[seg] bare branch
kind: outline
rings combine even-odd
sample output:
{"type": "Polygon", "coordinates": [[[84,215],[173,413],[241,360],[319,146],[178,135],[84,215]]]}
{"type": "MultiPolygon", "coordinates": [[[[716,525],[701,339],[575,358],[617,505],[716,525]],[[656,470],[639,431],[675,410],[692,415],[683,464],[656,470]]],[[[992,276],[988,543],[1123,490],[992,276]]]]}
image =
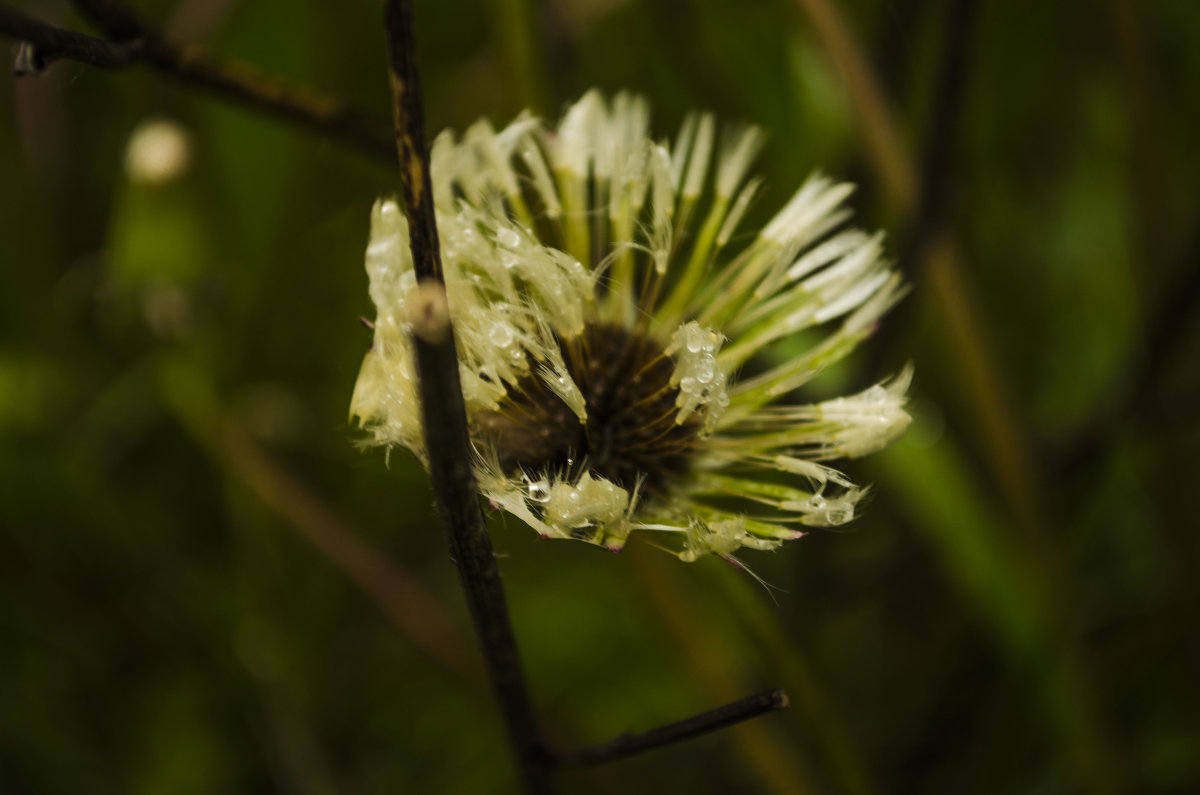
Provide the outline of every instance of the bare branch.
{"type": "Polygon", "coordinates": [[[14,71],[19,75],[37,74],[55,60],[66,58],[100,68],[122,68],[138,65],[149,66],[177,80],[217,94],[253,110],[297,124],[351,146],[376,157],[392,157],[393,138],[386,125],[330,95],[308,88],[291,86],[264,75],[246,65],[210,58],[195,48],[175,46],[144,27],[124,4],[111,0],[75,0],[79,10],[115,40],[109,41],[57,28],[0,5],[0,33],[27,44],[19,48],[14,71]]]}
{"type": "Polygon", "coordinates": [[[557,759],[562,766],[592,766],[616,761],[671,744],[712,732],[787,707],[789,698],[782,688],[774,688],[676,722],[639,734],[624,734],[604,743],[563,754],[557,759]]]}
{"type": "Polygon", "coordinates": [[[100,68],[124,68],[135,62],[137,57],[135,49],[93,37],[60,29],[26,16],[7,7],[0,5],[0,31],[28,45],[19,53],[14,71],[17,76],[37,74],[54,61],[61,58],[79,61],[100,68]]]}

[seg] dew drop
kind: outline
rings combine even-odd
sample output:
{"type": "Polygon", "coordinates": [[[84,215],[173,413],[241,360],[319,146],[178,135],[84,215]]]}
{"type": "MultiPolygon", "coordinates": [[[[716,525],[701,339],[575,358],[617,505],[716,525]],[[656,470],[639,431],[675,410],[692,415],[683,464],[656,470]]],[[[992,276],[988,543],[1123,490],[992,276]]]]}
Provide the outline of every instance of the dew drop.
{"type": "Polygon", "coordinates": [[[506,323],[502,322],[495,322],[492,327],[489,335],[492,343],[498,347],[507,347],[513,340],[514,336],[512,328],[506,323]]]}
{"type": "Polygon", "coordinates": [[[520,237],[514,230],[507,228],[501,228],[496,235],[497,242],[506,247],[511,248],[517,248],[520,244],[520,237]]]}
{"type": "Polygon", "coordinates": [[[534,481],[529,484],[528,489],[529,498],[540,503],[547,503],[550,499],[550,486],[544,481],[534,481]]]}
{"type": "Polygon", "coordinates": [[[862,396],[865,401],[873,403],[881,403],[886,401],[888,396],[886,390],[880,385],[875,385],[864,392],[862,396]]]}

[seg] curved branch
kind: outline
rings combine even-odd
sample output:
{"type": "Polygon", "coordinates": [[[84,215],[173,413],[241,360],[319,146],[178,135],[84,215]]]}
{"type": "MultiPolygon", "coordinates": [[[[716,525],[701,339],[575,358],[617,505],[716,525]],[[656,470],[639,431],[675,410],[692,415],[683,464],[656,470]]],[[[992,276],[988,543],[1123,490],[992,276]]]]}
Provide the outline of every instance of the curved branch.
{"type": "Polygon", "coordinates": [[[247,65],[211,58],[194,47],[174,45],[141,25],[129,9],[115,0],[76,0],[81,12],[114,40],[106,40],[57,28],[0,5],[0,33],[23,43],[17,56],[14,72],[22,76],[38,73],[55,60],[68,59],[100,68],[115,69],[141,65],[151,67],[172,78],[222,96],[255,111],[289,121],[353,147],[377,158],[393,157],[393,136],[385,124],[325,93],[310,88],[288,85],[262,74],[247,65]]]}
{"type": "Polygon", "coordinates": [[[60,29],[24,15],[4,6],[0,6],[0,31],[33,47],[27,53],[18,57],[14,72],[18,77],[38,73],[54,61],[63,58],[79,61],[100,68],[125,68],[136,61],[136,54],[133,48],[90,36],[60,29]]]}

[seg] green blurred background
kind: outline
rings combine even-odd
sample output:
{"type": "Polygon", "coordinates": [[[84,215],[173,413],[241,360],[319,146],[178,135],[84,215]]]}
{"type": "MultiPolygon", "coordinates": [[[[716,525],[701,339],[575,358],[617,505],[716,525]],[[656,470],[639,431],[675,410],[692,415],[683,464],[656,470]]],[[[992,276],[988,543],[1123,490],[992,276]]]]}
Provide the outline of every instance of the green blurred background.
{"type": "MultiPolygon", "coordinates": [[[[763,125],[771,137],[759,165],[769,187],[749,223],[762,224],[813,168],[856,180],[858,221],[885,230],[914,289],[861,352],[812,386],[813,398],[862,388],[914,361],[914,427],[891,451],[845,467],[876,488],[864,516],[846,532],[818,532],[775,553],[745,556],[772,592],[714,559],[688,566],[636,542],[619,557],[579,544],[543,542],[516,520],[495,520],[493,533],[534,698],[554,742],[565,747],[651,727],[775,684],[790,691],[792,709],[627,762],[558,776],[562,792],[964,793],[1200,792],[1200,559],[1196,499],[1200,478],[1200,331],[1198,327],[1200,10],[1192,0],[1075,2],[763,0],[422,0],[416,4],[429,127],[462,129],[482,114],[501,124],[526,105],[550,117],[589,87],[634,89],[651,100],[655,133],[667,137],[694,106],[763,125]]],[[[398,186],[393,165],[138,69],[112,73],[62,61],[38,78],[0,80],[0,793],[511,793],[517,788],[424,474],[407,454],[360,453],[345,413],[368,337],[356,318],[371,314],[362,262],[370,203],[398,186]],[[133,131],[153,118],[174,120],[189,136],[188,168],[162,183],[131,180],[124,154],[133,131]]],[[[329,92],[389,120],[380,2],[145,0],[136,6],[177,40],[329,92]]],[[[43,20],[88,31],[61,0],[23,4],[43,20]]]]}

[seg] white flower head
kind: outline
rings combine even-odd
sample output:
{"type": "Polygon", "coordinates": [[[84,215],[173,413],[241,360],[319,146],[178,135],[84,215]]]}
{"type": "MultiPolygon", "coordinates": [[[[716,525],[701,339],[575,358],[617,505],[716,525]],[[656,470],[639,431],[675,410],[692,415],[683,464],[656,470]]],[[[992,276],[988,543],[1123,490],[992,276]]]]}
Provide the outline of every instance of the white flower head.
{"type": "MultiPolygon", "coordinates": [[[[555,132],[525,114],[499,132],[480,121],[459,140],[444,132],[433,145],[431,168],[446,287],[481,492],[496,506],[526,522],[544,537],[580,539],[618,551],[633,532],[659,534],[661,545],[688,561],[711,553],[730,559],[739,548],[772,549],[811,526],[835,526],[851,520],[864,490],[822,461],[873,453],[895,439],[909,423],[903,405],[911,370],[854,396],[808,405],[791,402],[788,395],[861,342],[904,291],[900,279],[883,257],[882,237],[851,228],[844,203],[852,188],[817,174],[809,179],[766,226],[745,245],[734,245],[734,231],[763,183],[746,175],[763,139],[760,130],[747,126],[718,136],[712,115],[688,117],[673,148],[649,138],[647,104],[623,93],[610,102],[592,91],[568,109],[555,132]],[[776,345],[804,331],[818,340],[806,353],[782,361],[769,355],[776,345]]],[[[393,200],[380,200],[374,209],[366,262],[378,320],[352,399],[351,412],[378,445],[406,447],[425,460],[411,338],[411,315],[421,298],[409,251],[405,218],[393,200]]]]}

